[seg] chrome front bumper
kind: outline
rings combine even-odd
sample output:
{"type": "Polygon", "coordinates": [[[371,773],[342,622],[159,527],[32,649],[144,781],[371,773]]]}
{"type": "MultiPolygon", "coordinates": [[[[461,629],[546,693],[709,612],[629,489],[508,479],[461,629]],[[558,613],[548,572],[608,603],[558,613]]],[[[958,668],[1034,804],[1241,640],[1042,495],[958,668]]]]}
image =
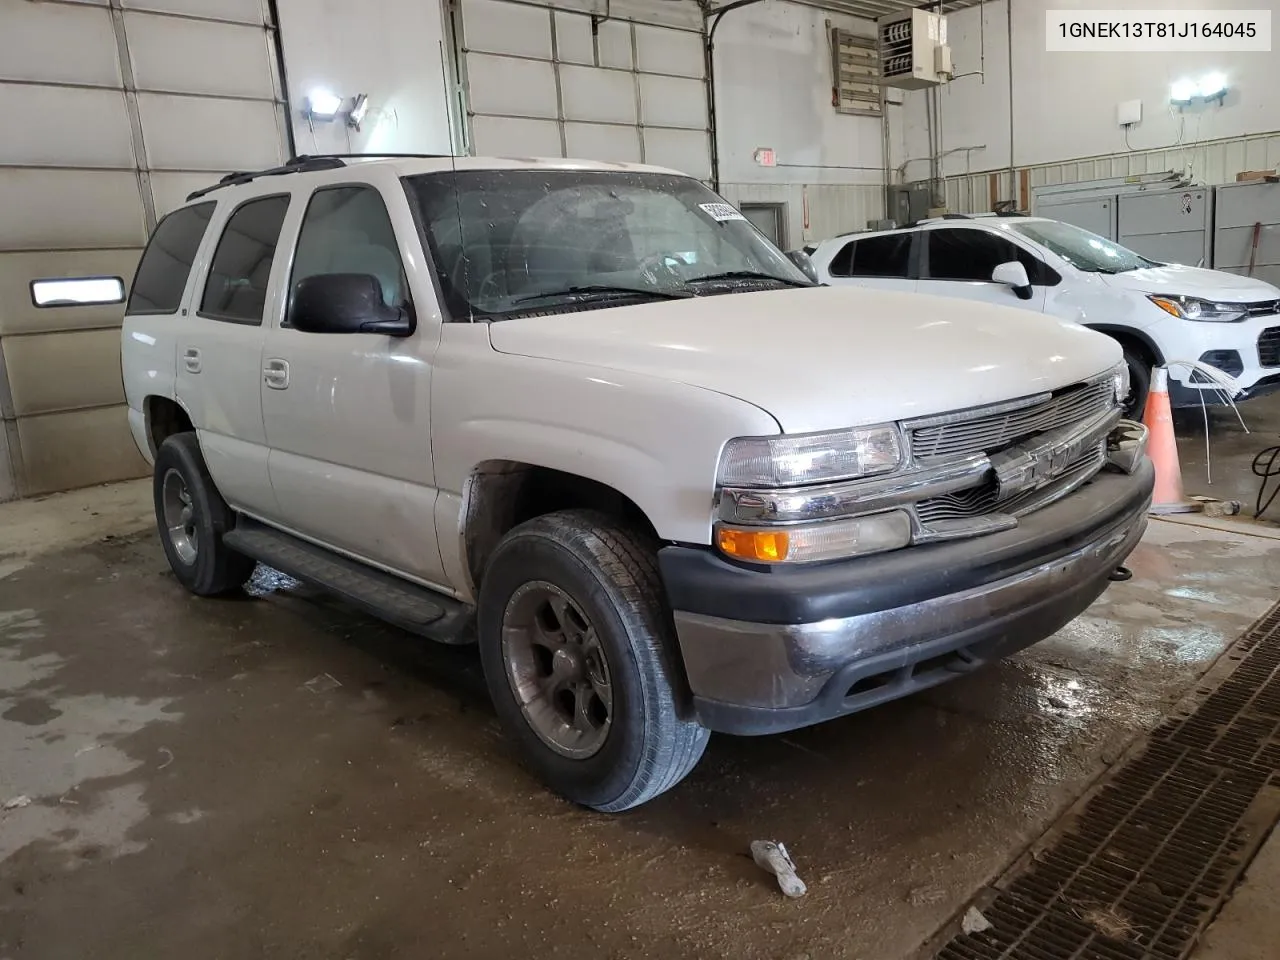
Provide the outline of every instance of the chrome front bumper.
{"type": "Polygon", "coordinates": [[[660,556],[695,709],[700,721],[712,729],[741,734],[768,733],[804,726],[875,705],[943,681],[1049,636],[1087,608],[1105,590],[1110,575],[1136,546],[1144,531],[1154,474],[1145,457],[1129,473],[1104,472],[1070,496],[1021,520],[1019,528],[974,539],[912,548],[780,577],[780,571],[734,573],[713,568],[719,561],[660,556]],[[849,612],[796,621],[808,613],[849,612]]]}

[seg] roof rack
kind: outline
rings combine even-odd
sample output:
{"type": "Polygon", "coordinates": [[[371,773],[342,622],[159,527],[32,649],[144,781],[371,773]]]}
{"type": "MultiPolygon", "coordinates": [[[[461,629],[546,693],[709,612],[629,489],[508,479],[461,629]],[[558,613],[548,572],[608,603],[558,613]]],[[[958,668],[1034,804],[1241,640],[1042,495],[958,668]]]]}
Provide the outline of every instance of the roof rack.
{"type": "Polygon", "coordinates": [[[223,187],[247,183],[262,177],[337,169],[346,166],[346,160],[365,159],[443,159],[452,155],[445,154],[405,153],[347,153],[335,154],[300,155],[289,159],[279,166],[256,171],[230,173],[219,179],[217,183],[190,193],[186,199],[191,201],[223,187]]]}
{"type": "Polygon", "coordinates": [[[948,213],[938,216],[919,219],[906,224],[902,229],[914,228],[921,225],[949,220],[972,219],[972,215],[957,213],[948,213]]]}

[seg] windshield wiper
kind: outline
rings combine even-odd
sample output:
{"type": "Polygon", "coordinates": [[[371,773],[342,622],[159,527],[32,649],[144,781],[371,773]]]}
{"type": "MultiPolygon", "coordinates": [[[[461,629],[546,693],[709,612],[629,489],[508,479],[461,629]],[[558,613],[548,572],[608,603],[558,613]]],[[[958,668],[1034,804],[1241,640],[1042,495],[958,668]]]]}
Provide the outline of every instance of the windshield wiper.
{"type": "Polygon", "coordinates": [[[786,279],[762,272],[746,270],[738,270],[704,275],[687,279],[686,283],[690,285],[705,282],[744,280],[750,281],[754,280],[775,282],[787,286],[809,288],[817,285],[807,281],[803,282],[786,279]]]}
{"type": "Polygon", "coordinates": [[[563,298],[568,302],[588,302],[592,300],[614,297],[643,296],[658,299],[683,299],[693,297],[693,292],[684,290],[665,290],[652,288],[606,285],[578,285],[559,290],[527,295],[515,299],[511,303],[519,304],[541,299],[563,298]]]}

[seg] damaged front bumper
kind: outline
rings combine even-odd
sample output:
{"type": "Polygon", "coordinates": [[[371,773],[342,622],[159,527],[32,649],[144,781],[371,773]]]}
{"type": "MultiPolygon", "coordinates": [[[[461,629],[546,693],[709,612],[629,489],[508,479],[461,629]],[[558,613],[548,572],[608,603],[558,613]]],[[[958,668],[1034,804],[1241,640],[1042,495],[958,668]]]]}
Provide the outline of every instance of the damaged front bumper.
{"type": "Polygon", "coordinates": [[[1049,636],[1083,611],[1105,590],[1111,572],[1124,561],[1143,535],[1155,474],[1145,454],[1146,430],[1139,424],[1123,421],[1107,437],[1107,466],[1070,494],[1018,519],[1016,526],[980,537],[920,545],[885,554],[795,568],[761,568],[738,565],[705,548],[673,546],[659,551],[660,568],[672,608],[696,715],[710,729],[737,734],[761,734],[790,730],[870,707],[945,681],[1049,636]]]}

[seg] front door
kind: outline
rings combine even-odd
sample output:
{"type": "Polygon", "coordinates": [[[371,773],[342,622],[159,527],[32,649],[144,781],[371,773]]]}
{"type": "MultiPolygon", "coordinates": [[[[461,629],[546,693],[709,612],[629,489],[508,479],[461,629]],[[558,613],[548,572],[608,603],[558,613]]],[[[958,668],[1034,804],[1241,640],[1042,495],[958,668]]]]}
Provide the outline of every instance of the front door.
{"type": "Polygon", "coordinates": [[[1044,310],[1046,288],[1041,280],[1045,269],[1043,264],[1030,253],[1006,238],[988,230],[971,228],[939,228],[924,231],[925,243],[918,292],[942,296],[977,300],[998,305],[1021,307],[1039,312],[1044,310]],[[992,273],[998,265],[1013,261],[1022,263],[1032,283],[1030,299],[1021,299],[1010,286],[992,281],[992,273]]]}
{"type": "Polygon", "coordinates": [[[262,364],[262,404],[270,457],[270,479],[277,498],[279,523],[301,536],[383,568],[435,585],[444,580],[433,518],[436,495],[430,445],[431,362],[439,339],[439,325],[430,291],[412,291],[403,267],[407,258],[422,258],[405,196],[394,179],[381,190],[369,184],[320,187],[311,195],[299,229],[288,290],[307,277],[323,274],[367,274],[378,278],[387,304],[423,302],[415,334],[405,338],[359,333],[306,334],[291,327],[286,296],[283,314],[267,333],[262,364]]]}
{"type": "Polygon", "coordinates": [[[256,198],[242,203],[231,213],[218,237],[204,284],[193,293],[193,314],[178,324],[176,393],[196,427],[202,453],[219,492],[234,507],[255,515],[271,516],[276,509],[268,471],[268,456],[259,389],[265,303],[275,301],[275,289],[285,280],[283,265],[276,267],[277,243],[289,204],[288,194],[256,198]]]}

